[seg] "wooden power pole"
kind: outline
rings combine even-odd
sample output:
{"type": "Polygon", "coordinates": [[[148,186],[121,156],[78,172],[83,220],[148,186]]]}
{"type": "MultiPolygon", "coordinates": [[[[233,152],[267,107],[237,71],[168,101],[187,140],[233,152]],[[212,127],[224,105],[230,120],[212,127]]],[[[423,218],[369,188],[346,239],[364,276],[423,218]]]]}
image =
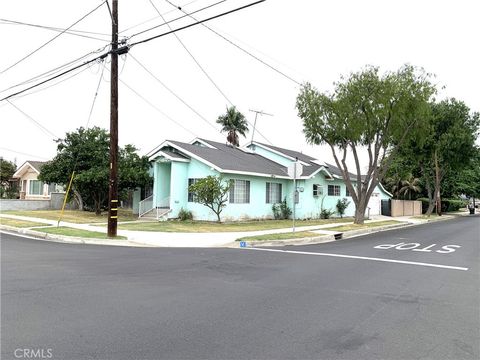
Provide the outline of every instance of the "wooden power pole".
{"type": "Polygon", "coordinates": [[[110,168],[109,191],[108,231],[108,237],[115,237],[117,234],[117,230],[118,208],[119,204],[118,197],[118,141],[118,0],[112,0],[112,32],[111,55],[111,93],[110,116],[110,168]]]}

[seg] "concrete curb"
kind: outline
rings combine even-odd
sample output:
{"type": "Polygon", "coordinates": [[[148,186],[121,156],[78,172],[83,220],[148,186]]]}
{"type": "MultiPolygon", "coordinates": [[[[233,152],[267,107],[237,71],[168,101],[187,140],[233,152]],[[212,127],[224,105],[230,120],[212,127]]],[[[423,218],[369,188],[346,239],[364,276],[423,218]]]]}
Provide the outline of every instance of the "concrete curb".
{"type": "MultiPolygon", "coordinates": [[[[315,237],[279,240],[265,241],[246,241],[246,247],[274,247],[292,245],[298,246],[303,245],[309,245],[325,243],[347,239],[363,235],[384,231],[392,230],[404,227],[418,225],[413,223],[403,223],[401,224],[395,224],[363,229],[346,231],[347,232],[335,232],[335,234],[323,235],[315,237]],[[338,238],[337,234],[340,234],[342,238],[338,238]]],[[[233,247],[240,248],[240,241],[236,241],[236,243],[233,247]]]]}
{"type": "Polygon", "coordinates": [[[0,225],[0,230],[10,233],[14,234],[27,235],[36,240],[49,241],[62,243],[75,244],[103,245],[119,246],[136,247],[149,247],[148,245],[144,245],[139,243],[131,242],[128,240],[110,240],[90,238],[85,238],[52,234],[37,231],[28,229],[17,228],[5,225],[0,225]]]}

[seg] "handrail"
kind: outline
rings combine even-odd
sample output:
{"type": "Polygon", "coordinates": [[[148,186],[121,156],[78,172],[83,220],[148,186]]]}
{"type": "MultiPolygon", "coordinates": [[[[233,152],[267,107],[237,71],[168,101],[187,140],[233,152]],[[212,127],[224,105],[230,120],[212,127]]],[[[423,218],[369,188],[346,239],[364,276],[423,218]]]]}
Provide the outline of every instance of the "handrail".
{"type": "Polygon", "coordinates": [[[150,196],[139,202],[139,217],[140,217],[152,210],[154,208],[153,205],[153,195],[150,196]]]}

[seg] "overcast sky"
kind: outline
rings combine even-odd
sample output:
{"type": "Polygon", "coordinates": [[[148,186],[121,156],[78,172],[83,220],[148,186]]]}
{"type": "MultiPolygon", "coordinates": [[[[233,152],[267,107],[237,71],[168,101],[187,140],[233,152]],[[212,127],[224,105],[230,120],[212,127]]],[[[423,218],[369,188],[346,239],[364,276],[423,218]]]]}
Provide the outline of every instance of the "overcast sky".
{"type": "MultiPolygon", "coordinates": [[[[421,67],[433,74],[440,90],[439,98],[452,97],[462,100],[474,111],[480,111],[480,49],[478,45],[480,4],[479,0],[433,1],[428,0],[372,1],[268,0],[262,3],[208,22],[208,26],[286,75],[289,79],[256,60],[200,24],[176,33],[195,60],[172,34],[135,46],[119,60],[120,73],[119,144],[133,143],[143,155],[166,139],[189,142],[196,136],[218,141],[225,141],[215,121],[232,102],[253,125],[255,114],[249,110],[261,110],[274,116],[258,116],[255,140],[301,151],[328,162],[333,162],[329,149],[307,145],[294,107],[299,88],[298,82],[310,81],[321,91],[332,91],[334,81],[369,64],[379,66],[383,70],[396,70],[405,63],[421,67]]],[[[0,155],[20,165],[26,160],[49,160],[57,153],[54,139],[83,126],[109,127],[110,63],[93,64],[34,90],[0,103],[1,134],[0,155]],[[90,119],[90,113],[98,84],[99,89],[90,119]]],[[[0,37],[3,43],[0,61],[0,98],[26,87],[7,88],[107,46],[111,29],[109,10],[104,4],[72,28],[79,36],[65,33],[14,66],[16,62],[60,33],[51,30],[6,22],[15,21],[65,29],[101,4],[101,0],[63,1],[14,0],[0,2],[0,37]]],[[[157,11],[168,21],[184,15],[165,0],[119,0],[120,34],[130,44],[168,31],[167,25],[139,34],[164,22],[157,11]]],[[[196,19],[203,19],[252,2],[247,0],[228,0],[196,13],[196,19]]],[[[220,0],[172,0],[173,4],[182,6],[183,11],[192,12],[214,4],[220,0]]],[[[192,19],[185,18],[169,23],[174,29],[190,23],[192,19]]],[[[242,144],[252,139],[250,132],[242,144]]]]}

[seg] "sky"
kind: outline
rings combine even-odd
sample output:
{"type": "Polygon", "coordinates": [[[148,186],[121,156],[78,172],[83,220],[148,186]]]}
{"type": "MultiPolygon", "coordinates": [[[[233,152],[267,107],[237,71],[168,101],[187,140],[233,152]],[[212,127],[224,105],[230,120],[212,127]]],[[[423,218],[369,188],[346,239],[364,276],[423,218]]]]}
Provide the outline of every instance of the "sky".
{"type": "MultiPolygon", "coordinates": [[[[167,35],[131,47],[128,53],[119,57],[119,145],[134,144],[143,155],[167,139],[188,142],[197,137],[223,142],[226,137],[214,121],[231,105],[235,105],[251,124],[246,138],[241,138],[241,145],[250,142],[256,109],[272,115],[258,115],[254,140],[303,152],[324,161],[334,163],[329,148],[306,144],[295,106],[301,83],[308,81],[322,92],[333,91],[333,82],[368,65],[379,66],[382,71],[395,71],[406,63],[423,68],[432,74],[439,90],[438,99],[453,97],[465,102],[472,111],[480,111],[480,49],[478,45],[480,3],[476,0],[439,1],[311,0],[269,0],[204,23],[252,55],[246,53],[202,25],[198,25],[167,35]]],[[[2,41],[2,55],[0,59],[0,99],[32,84],[11,87],[87,55],[73,66],[102,53],[110,40],[111,20],[108,8],[101,0],[65,1],[14,0],[0,2],[0,37],[2,41]],[[12,21],[66,29],[89,13],[90,14],[73,26],[74,34],[18,24],[12,21]]],[[[25,160],[49,160],[56,155],[56,139],[80,127],[95,126],[109,129],[110,65],[108,57],[104,62],[96,62],[49,83],[0,103],[1,134],[0,141],[0,156],[21,165],[25,160]]],[[[120,38],[131,44],[169,31],[164,18],[174,30],[195,21],[188,17],[170,21],[184,15],[176,6],[189,13],[205,8],[192,16],[204,19],[253,2],[248,0],[119,0],[119,20],[120,38]]]]}

